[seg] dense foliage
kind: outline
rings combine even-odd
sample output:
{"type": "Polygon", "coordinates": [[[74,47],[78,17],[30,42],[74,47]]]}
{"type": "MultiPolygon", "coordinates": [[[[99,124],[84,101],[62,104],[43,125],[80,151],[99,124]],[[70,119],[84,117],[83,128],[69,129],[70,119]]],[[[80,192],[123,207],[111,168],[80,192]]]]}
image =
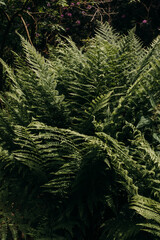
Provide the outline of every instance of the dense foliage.
{"type": "Polygon", "coordinates": [[[2,59],[3,71],[10,85],[9,91],[1,93],[0,126],[0,178],[1,240],[16,240],[23,238],[29,239],[84,240],[139,240],[143,239],[156,240],[160,237],[160,193],[159,189],[160,163],[159,148],[160,144],[159,127],[159,109],[160,41],[158,37],[148,49],[144,49],[141,43],[132,30],[125,36],[120,36],[113,31],[109,25],[105,24],[100,27],[95,36],[85,47],[79,49],[72,40],[61,41],[58,47],[50,49],[50,58],[46,59],[40,55],[30,43],[20,36],[24,53],[22,57],[14,53],[16,69],[12,70],[2,59]]]}

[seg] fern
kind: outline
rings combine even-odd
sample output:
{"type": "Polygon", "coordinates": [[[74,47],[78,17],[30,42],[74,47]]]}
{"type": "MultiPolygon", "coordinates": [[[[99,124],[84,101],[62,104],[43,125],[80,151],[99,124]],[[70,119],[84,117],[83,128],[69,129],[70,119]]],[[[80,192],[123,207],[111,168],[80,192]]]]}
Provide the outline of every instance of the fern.
{"type": "Polygon", "coordinates": [[[11,223],[5,220],[4,229],[0,230],[6,239],[6,226],[16,226],[12,232],[16,234],[16,229],[33,239],[64,239],[91,240],[116,239],[127,240],[147,239],[153,234],[159,236],[158,208],[159,200],[159,176],[160,172],[159,159],[159,66],[159,41],[158,37],[148,49],[144,49],[141,43],[132,30],[125,36],[120,36],[107,24],[103,24],[96,32],[95,38],[91,39],[84,47],[79,49],[71,39],[66,39],[60,43],[58,47],[51,50],[50,59],[46,59],[20,35],[24,56],[18,56],[15,52],[15,67],[14,72],[2,59],[1,62],[11,84],[9,91],[1,94],[0,125],[1,134],[0,139],[0,177],[1,181],[0,196],[0,209],[3,209],[3,216],[10,216],[12,212],[11,223]],[[142,217],[148,220],[140,225],[142,217]],[[131,209],[129,204],[133,201],[131,209]],[[143,201],[138,194],[142,195],[143,201]]]}

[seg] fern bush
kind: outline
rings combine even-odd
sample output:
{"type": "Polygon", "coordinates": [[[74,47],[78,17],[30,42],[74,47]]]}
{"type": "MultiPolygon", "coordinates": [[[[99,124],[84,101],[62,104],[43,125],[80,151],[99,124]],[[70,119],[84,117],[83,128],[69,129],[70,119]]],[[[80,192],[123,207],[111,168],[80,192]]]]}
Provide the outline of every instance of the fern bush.
{"type": "Polygon", "coordinates": [[[1,131],[0,138],[0,177],[1,181],[0,192],[0,207],[3,218],[0,228],[3,239],[19,239],[21,233],[27,239],[86,240],[126,240],[151,239],[156,240],[160,233],[157,217],[152,225],[149,216],[152,206],[157,215],[159,208],[155,209],[160,200],[159,182],[160,170],[159,141],[159,99],[160,41],[158,37],[148,49],[144,49],[141,43],[132,30],[125,36],[119,36],[109,25],[105,24],[100,26],[94,39],[88,42],[85,47],[78,49],[71,39],[67,39],[54,49],[50,48],[50,59],[45,59],[20,35],[24,56],[18,56],[15,52],[15,69],[10,68],[2,59],[3,70],[11,84],[11,89],[7,92],[1,93],[0,126],[1,131]],[[144,211],[146,203],[141,204],[141,197],[147,199],[148,209],[144,211]],[[11,225],[13,230],[7,231],[11,225]],[[138,203],[134,200],[139,197],[138,203]],[[155,201],[157,205],[151,203],[155,201]]]}

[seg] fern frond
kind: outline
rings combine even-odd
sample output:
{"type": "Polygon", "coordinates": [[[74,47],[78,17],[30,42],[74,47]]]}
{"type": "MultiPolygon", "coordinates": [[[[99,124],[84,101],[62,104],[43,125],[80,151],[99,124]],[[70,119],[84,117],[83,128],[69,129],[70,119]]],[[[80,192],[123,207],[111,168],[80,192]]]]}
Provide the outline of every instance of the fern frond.
{"type": "Polygon", "coordinates": [[[67,119],[67,109],[65,109],[64,99],[64,95],[60,94],[57,88],[57,83],[55,77],[55,71],[49,61],[44,59],[35,49],[35,48],[28,43],[21,35],[21,38],[23,49],[26,55],[23,61],[27,62],[25,68],[21,63],[22,59],[16,57],[18,66],[16,73],[14,74],[10,68],[2,61],[4,67],[8,73],[9,78],[15,83],[14,87],[11,87],[11,93],[6,93],[7,97],[3,97],[4,104],[9,108],[8,110],[13,117],[13,119],[19,123],[19,124],[26,125],[30,122],[32,117],[37,118],[46,122],[51,118],[50,125],[55,124],[53,118],[57,117],[62,124],[63,121],[65,126],[67,119]],[[64,118],[61,122],[60,115],[64,114],[64,118]],[[22,120],[20,123],[20,119],[22,120]]]}
{"type": "Polygon", "coordinates": [[[135,224],[137,223],[129,220],[129,216],[126,216],[124,217],[123,215],[119,214],[120,215],[116,217],[118,218],[109,219],[111,220],[106,221],[102,227],[102,235],[100,236],[100,240],[102,240],[109,239],[107,240],[119,239],[123,240],[136,239],[137,234],[140,232],[141,227],[135,224]],[[128,217],[128,221],[127,222],[127,217],[128,217]]]}
{"type": "Polygon", "coordinates": [[[118,33],[115,32],[109,23],[105,22],[107,23],[103,23],[103,24],[101,23],[99,27],[96,31],[96,36],[97,38],[101,38],[102,41],[104,41],[104,40],[108,42],[112,45],[117,45],[118,41],[120,37],[119,37],[118,33]]]}
{"type": "Polygon", "coordinates": [[[124,184],[125,187],[128,192],[132,195],[134,195],[138,193],[138,188],[134,183],[132,177],[129,176],[129,165],[131,165],[136,162],[129,156],[128,149],[117,141],[117,140],[106,134],[101,132],[98,132],[97,134],[100,139],[104,139],[102,140],[105,141],[104,146],[104,148],[107,153],[107,155],[109,155],[111,163],[115,169],[115,170],[118,175],[119,173],[122,178],[123,179],[121,183],[124,184]],[[124,163],[125,165],[127,160],[127,164],[128,165],[124,166],[124,163]]]}
{"type": "Polygon", "coordinates": [[[141,223],[138,225],[143,227],[142,230],[149,232],[159,237],[160,235],[160,203],[156,201],[151,199],[152,198],[148,198],[141,196],[138,195],[134,197],[131,204],[131,208],[135,210],[138,214],[142,216],[143,218],[148,220],[148,223],[141,223]]]}
{"type": "Polygon", "coordinates": [[[2,59],[0,59],[0,63],[3,65],[4,69],[4,70],[8,75],[9,77],[16,86],[17,84],[16,77],[12,68],[7,65],[2,59]]]}

